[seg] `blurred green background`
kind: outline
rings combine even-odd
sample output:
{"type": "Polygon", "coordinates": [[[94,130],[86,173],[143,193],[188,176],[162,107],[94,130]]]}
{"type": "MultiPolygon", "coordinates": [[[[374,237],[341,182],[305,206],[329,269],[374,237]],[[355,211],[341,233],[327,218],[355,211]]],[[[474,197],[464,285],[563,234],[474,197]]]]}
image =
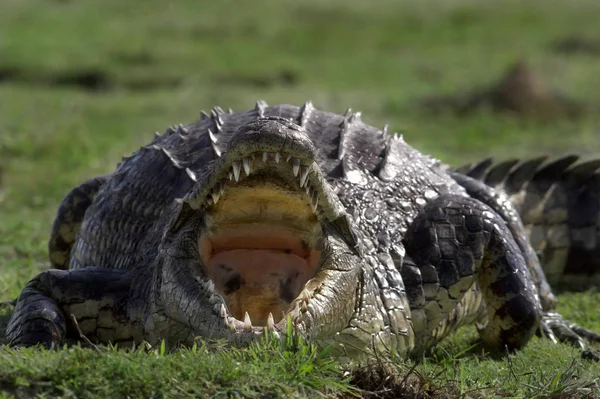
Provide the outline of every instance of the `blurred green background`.
{"type": "Polygon", "coordinates": [[[192,123],[202,110],[216,105],[237,110],[250,109],[258,98],[273,103],[301,104],[310,98],[318,108],[342,113],[348,106],[363,112],[363,120],[379,127],[389,122],[391,131],[402,132],[410,145],[450,163],[459,164],[491,155],[501,158],[574,152],[589,156],[600,153],[600,78],[600,2],[595,0],[563,1],[386,1],[368,2],[352,0],[262,1],[137,1],[3,0],[0,4],[0,263],[0,298],[13,297],[34,273],[46,268],[46,240],[57,205],[71,187],[92,176],[111,171],[123,155],[130,154],[172,123],[192,123]],[[539,118],[483,106],[463,114],[444,107],[433,109],[422,106],[425,100],[441,96],[462,96],[495,85],[515,62],[522,61],[542,84],[583,106],[575,118],[552,113],[539,118]]]}
{"type": "MultiPolygon", "coordinates": [[[[500,159],[572,152],[591,157],[600,155],[600,0],[540,1],[410,0],[406,1],[310,0],[197,1],[47,0],[1,0],[0,5],[0,301],[14,298],[32,276],[48,267],[46,241],[58,205],[68,190],[89,177],[112,171],[123,155],[128,155],[172,124],[194,122],[202,110],[217,105],[239,111],[252,108],[256,100],[297,105],[311,99],[316,107],[332,112],[361,111],[365,122],[402,133],[408,143],[455,166],[489,156],[500,159]],[[522,73],[510,82],[498,83],[518,61],[522,73]],[[475,99],[488,99],[484,106],[472,107],[475,99]],[[524,103],[528,113],[507,105],[524,103]]],[[[536,339],[514,358],[514,366],[467,350],[475,335],[474,330],[450,339],[439,351],[444,355],[417,370],[460,388],[457,392],[482,392],[529,397],[579,389],[572,381],[598,388],[597,373],[589,363],[580,363],[578,350],[536,339]]],[[[160,392],[161,384],[174,384],[175,389],[206,389],[205,395],[238,391],[213,391],[213,381],[200,384],[192,374],[181,375],[180,365],[195,366],[180,353],[181,360],[135,357],[74,352],[47,355],[38,362],[36,353],[4,354],[5,370],[0,369],[0,391],[4,382],[13,387],[33,379],[41,381],[35,387],[51,396],[77,394],[84,397],[90,385],[105,393],[115,389],[114,370],[121,370],[120,393],[160,392]],[[80,378],[78,362],[97,378],[80,378]],[[160,374],[143,365],[157,361],[160,374]],[[62,375],[54,370],[69,363],[74,369],[61,368],[62,375]]],[[[561,312],[587,327],[600,329],[597,308],[599,292],[561,295],[561,312]]],[[[215,370],[238,370],[237,360],[225,360],[215,370]]],[[[288,386],[278,370],[269,372],[277,386],[288,386]]],[[[244,385],[233,377],[214,384],[244,385]]],[[[0,311],[0,331],[9,313],[0,311]]],[[[267,375],[266,370],[254,365],[256,375],[267,375]]]]}
{"type": "Polygon", "coordinates": [[[271,103],[301,104],[308,99],[324,111],[343,112],[348,106],[363,112],[363,120],[378,127],[390,123],[390,131],[403,133],[408,143],[449,163],[459,164],[491,155],[501,158],[577,152],[588,156],[600,153],[600,76],[600,1],[584,1],[386,1],[368,2],[352,0],[262,1],[137,1],[3,0],[0,4],[0,259],[4,273],[0,274],[0,297],[12,297],[35,272],[46,268],[46,241],[57,205],[70,188],[89,177],[113,170],[117,162],[173,123],[192,123],[202,110],[216,105],[237,110],[250,109],[258,98],[271,103]],[[585,110],[574,117],[551,115],[533,117],[481,107],[464,114],[442,107],[433,110],[423,106],[424,101],[438,96],[462,96],[495,85],[515,62],[523,61],[541,83],[582,105],[585,110]]]}

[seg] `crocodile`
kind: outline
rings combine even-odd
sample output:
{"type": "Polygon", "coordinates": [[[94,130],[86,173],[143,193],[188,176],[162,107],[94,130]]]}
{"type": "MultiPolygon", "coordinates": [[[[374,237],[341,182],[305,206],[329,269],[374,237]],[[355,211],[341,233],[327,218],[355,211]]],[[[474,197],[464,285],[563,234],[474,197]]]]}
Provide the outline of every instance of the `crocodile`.
{"type": "Polygon", "coordinates": [[[384,354],[416,358],[462,326],[475,324],[485,345],[507,351],[523,347],[536,332],[552,339],[583,345],[600,340],[600,335],[567,321],[555,309],[556,301],[516,209],[507,196],[467,174],[449,171],[442,163],[411,148],[402,137],[363,123],[357,111],[339,115],[318,110],[309,101],[301,106],[267,104],[260,100],[252,110],[236,113],[216,107],[189,126],[173,125],[119,164],[114,172],[88,180],[71,191],[60,205],[50,237],[49,252],[52,268],[37,275],[23,288],[7,327],[7,336],[13,346],[59,347],[70,339],[124,346],[165,342],[169,348],[192,345],[199,339],[222,339],[234,345],[245,345],[267,334],[282,336],[290,329],[304,338],[336,349],[340,355],[384,354]]]}

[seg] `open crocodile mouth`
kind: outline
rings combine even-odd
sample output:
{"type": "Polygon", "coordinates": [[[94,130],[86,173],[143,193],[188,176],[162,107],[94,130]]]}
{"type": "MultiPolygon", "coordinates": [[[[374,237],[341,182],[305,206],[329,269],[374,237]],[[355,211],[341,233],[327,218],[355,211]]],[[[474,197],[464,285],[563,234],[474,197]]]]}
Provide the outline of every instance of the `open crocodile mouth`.
{"type": "Polygon", "coordinates": [[[266,153],[252,154],[226,166],[225,177],[215,184],[205,200],[205,229],[199,239],[200,256],[208,277],[212,280],[216,292],[224,298],[225,303],[220,312],[232,329],[250,331],[256,326],[265,326],[272,330],[290,310],[290,304],[299,296],[306,284],[317,272],[321,264],[322,232],[318,208],[319,194],[310,182],[309,175],[312,167],[301,164],[300,160],[284,153],[266,153]]]}

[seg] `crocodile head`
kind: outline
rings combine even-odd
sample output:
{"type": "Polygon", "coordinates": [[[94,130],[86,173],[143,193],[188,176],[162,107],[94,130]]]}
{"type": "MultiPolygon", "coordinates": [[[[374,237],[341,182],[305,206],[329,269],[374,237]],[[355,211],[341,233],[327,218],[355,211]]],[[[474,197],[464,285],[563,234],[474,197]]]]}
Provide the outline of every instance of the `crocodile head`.
{"type": "Polygon", "coordinates": [[[233,341],[244,342],[261,335],[266,329],[276,332],[284,330],[289,319],[295,330],[312,337],[328,337],[346,328],[356,308],[361,260],[357,240],[349,216],[328,184],[315,160],[317,150],[303,128],[282,118],[270,117],[258,119],[241,127],[229,140],[227,151],[208,167],[178,208],[163,242],[163,261],[159,279],[162,306],[171,318],[189,326],[198,335],[206,337],[221,337],[233,341]]]}

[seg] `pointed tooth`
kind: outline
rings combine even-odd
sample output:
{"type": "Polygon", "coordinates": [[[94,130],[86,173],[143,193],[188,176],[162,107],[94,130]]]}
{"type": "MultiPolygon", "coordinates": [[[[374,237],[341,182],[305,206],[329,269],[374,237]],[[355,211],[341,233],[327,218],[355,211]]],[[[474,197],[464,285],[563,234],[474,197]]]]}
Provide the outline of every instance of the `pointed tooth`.
{"type": "Polygon", "coordinates": [[[250,160],[248,157],[244,157],[242,160],[243,165],[246,176],[249,176],[250,174],[250,160]]]}
{"type": "Polygon", "coordinates": [[[270,331],[274,331],[274,321],[272,313],[269,313],[269,315],[267,321],[267,329],[270,331]]]}
{"type": "Polygon", "coordinates": [[[276,163],[279,163],[280,161],[280,154],[281,153],[277,152],[275,154],[275,159],[276,163]]]}
{"type": "Polygon", "coordinates": [[[317,196],[315,192],[315,195],[313,195],[312,200],[313,212],[316,212],[318,204],[318,194],[317,196]]]}
{"type": "Polygon", "coordinates": [[[220,184],[219,187],[219,196],[222,196],[224,193],[226,186],[226,180],[223,179],[220,184]]]}
{"type": "Polygon", "coordinates": [[[307,179],[309,171],[309,167],[301,166],[300,175],[300,187],[302,188],[307,181],[307,179]]]}
{"type": "Polygon", "coordinates": [[[229,179],[229,180],[233,180],[233,173],[231,170],[228,175],[229,179]]]}
{"type": "Polygon", "coordinates": [[[299,173],[300,169],[300,162],[301,162],[299,158],[294,158],[293,163],[293,172],[295,177],[297,177],[299,173]]]}
{"type": "Polygon", "coordinates": [[[217,204],[220,197],[220,184],[217,184],[213,189],[211,193],[211,196],[214,202],[214,204],[217,204]]]}
{"type": "Polygon", "coordinates": [[[208,197],[206,200],[207,205],[209,205],[209,206],[213,204],[213,201],[211,197],[208,197]]]}
{"type": "Polygon", "coordinates": [[[267,152],[263,152],[262,159],[264,164],[265,163],[268,161],[268,154],[267,152]]]}
{"type": "Polygon", "coordinates": [[[251,332],[252,330],[252,325],[250,317],[248,313],[249,312],[245,312],[244,319],[244,331],[247,332],[251,332]]]}
{"type": "Polygon", "coordinates": [[[292,157],[293,156],[289,155],[286,157],[286,162],[289,162],[292,157]]]}
{"type": "Polygon", "coordinates": [[[226,317],[225,320],[226,323],[232,332],[237,332],[236,326],[235,319],[231,317],[226,317]]]}
{"type": "Polygon", "coordinates": [[[310,192],[312,188],[308,182],[305,189],[306,193],[306,194],[310,196],[310,192]]]}
{"type": "Polygon", "coordinates": [[[241,169],[241,163],[238,161],[233,161],[233,165],[232,163],[234,177],[236,182],[240,181],[239,180],[241,169]]]}
{"type": "Polygon", "coordinates": [[[227,315],[227,311],[225,306],[224,303],[221,303],[220,310],[220,316],[225,319],[226,319],[227,315]]]}
{"type": "Polygon", "coordinates": [[[209,280],[205,285],[205,289],[209,292],[214,292],[214,282],[211,280],[209,280]]]}

